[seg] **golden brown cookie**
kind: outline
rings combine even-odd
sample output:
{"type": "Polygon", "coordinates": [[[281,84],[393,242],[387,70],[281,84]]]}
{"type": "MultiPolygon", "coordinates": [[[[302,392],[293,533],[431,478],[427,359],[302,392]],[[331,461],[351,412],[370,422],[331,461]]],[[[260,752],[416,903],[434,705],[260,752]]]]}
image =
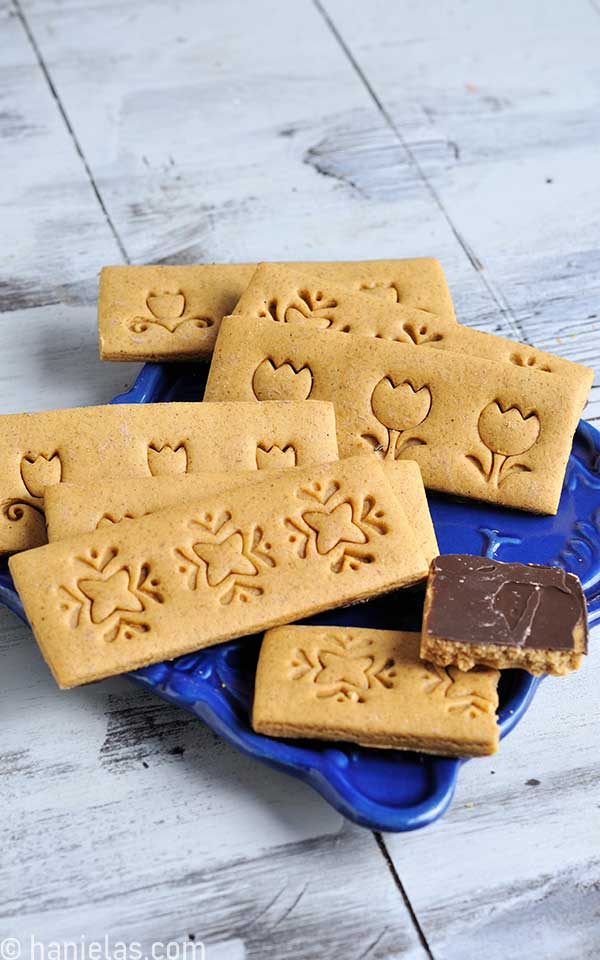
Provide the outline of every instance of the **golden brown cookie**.
{"type": "Polygon", "coordinates": [[[211,353],[222,317],[232,311],[254,271],[255,264],[205,264],[186,266],[157,265],[129,266],[107,266],[101,271],[98,304],[99,345],[101,358],[105,360],[185,360],[208,357],[211,353]]]}
{"type": "Polygon", "coordinates": [[[499,671],[482,667],[465,674],[455,667],[443,668],[419,659],[419,634],[344,627],[312,627],[291,625],[269,630],[263,639],[256,677],[252,722],[255,731],[272,736],[356,742],[365,746],[417,751],[450,756],[472,756],[492,754],[497,750],[499,732],[496,717],[499,671]]]}
{"type": "Polygon", "coordinates": [[[192,504],[172,508],[149,516],[101,527],[93,532],[13,556],[9,566],[35,636],[59,686],[73,686],[166,659],[420,581],[426,577],[428,565],[381,466],[366,459],[356,458],[327,465],[309,467],[286,478],[264,471],[263,482],[207,496],[192,504]]]}
{"type": "Polygon", "coordinates": [[[209,400],[327,399],[334,403],[340,456],[349,456],[370,450],[380,460],[412,459],[420,465],[425,487],[540,513],[556,513],[581,402],[567,377],[541,374],[527,368],[456,353],[420,349],[404,344],[337,333],[316,333],[293,325],[233,316],[224,319],[216,346],[204,397],[209,400]]]}
{"type": "MultiPolygon", "coordinates": [[[[227,471],[146,478],[111,479],[84,485],[60,483],[46,489],[44,501],[49,542],[69,538],[126,519],[133,519],[187,502],[193,502],[205,496],[262,481],[261,471],[227,471]]],[[[426,560],[430,562],[439,552],[423,484],[418,465],[412,461],[400,461],[393,464],[384,464],[385,472],[396,495],[409,520],[426,560]]],[[[280,456],[269,458],[277,462],[286,461],[285,449],[280,456]]],[[[281,472],[283,477],[294,471],[302,468],[291,467],[281,472]]]]}

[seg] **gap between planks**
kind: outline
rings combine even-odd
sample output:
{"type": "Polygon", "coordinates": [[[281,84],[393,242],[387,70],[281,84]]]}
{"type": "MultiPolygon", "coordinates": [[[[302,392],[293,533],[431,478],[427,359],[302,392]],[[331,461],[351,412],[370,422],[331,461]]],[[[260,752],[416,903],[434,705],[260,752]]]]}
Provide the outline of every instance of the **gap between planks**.
{"type": "Polygon", "coordinates": [[[461,248],[503,317],[512,328],[518,339],[525,343],[529,341],[510,305],[500,289],[493,285],[485,273],[484,267],[472,248],[454,223],[435,188],[429,179],[390,113],[384,105],[353,53],[320,0],[313,0],[314,5],[337,42],[376,108],[400,144],[415,172],[445,220],[461,248]]]}
{"type": "Polygon", "coordinates": [[[428,959],[429,960],[436,960],[431,949],[424,932],[391,857],[388,851],[381,833],[377,831],[373,831],[373,836],[391,875],[393,881],[399,891],[420,943],[428,959]]]}
{"type": "Polygon", "coordinates": [[[125,263],[130,264],[130,260],[120,236],[104,202],[90,166],[53,81],[46,63],[22,8],[19,0],[12,0],[15,14],[19,21],[30,45],[54,101],[83,166],[94,194],[125,263]]]}

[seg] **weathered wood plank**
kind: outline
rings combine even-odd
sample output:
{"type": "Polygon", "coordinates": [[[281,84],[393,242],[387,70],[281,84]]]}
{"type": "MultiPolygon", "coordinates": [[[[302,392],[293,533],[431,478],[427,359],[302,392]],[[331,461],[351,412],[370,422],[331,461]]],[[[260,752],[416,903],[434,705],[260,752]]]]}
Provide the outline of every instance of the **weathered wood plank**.
{"type": "MultiPolygon", "coordinates": [[[[338,0],[323,0],[332,25],[374,93],[448,217],[473,254],[509,321],[531,342],[598,368],[600,360],[597,165],[599,87],[596,80],[598,20],[589,4],[547,5],[541,18],[536,4],[509,3],[494,11],[472,2],[439,6],[433,19],[430,9],[416,3],[390,5],[380,0],[351,10],[338,0]]],[[[598,668],[592,659],[579,676],[545,683],[525,723],[503,744],[497,758],[470,764],[462,771],[454,807],[443,821],[418,834],[385,839],[434,956],[459,960],[484,952],[493,959],[521,954],[520,942],[534,960],[597,957],[600,941],[598,926],[600,863],[597,845],[590,840],[600,834],[597,739],[598,668]]],[[[467,293],[461,318],[494,329],[495,313],[482,316],[467,293]]],[[[600,415],[597,387],[587,415],[600,415]]]]}
{"type": "Polygon", "coordinates": [[[120,254],[81,161],[19,19],[6,4],[0,12],[0,214],[4,244],[0,273],[0,406],[2,413],[106,401],[130,379],[136,368],[120,369],[101,364],[98,358],[95,303],[99,265],[106,260],[119,260],[120,254]]]}
{"type": "MultiPolygon", "coordinates": [[[[426,14],[417,3],[348,5],[328,0],[327,9],[385,107],[383,114],[316,7],[309,3],[175,2],[95,4],[92,0],[26,0],[24,14],[104,204],[128,253],[135,261],[410,255],[435,251],[445,264],[462,320],[534,341],[576,359],[597,362],[597,202],[589,153],[596,103],[593,13],[550,3],[542,23],[534,3],[513,4],[484,30],[480,6],[453,4],[426,14]]],[[[0,620],[7,688],[1,701],[11,723],[8,794],[9,855],[1,867],[2,890],[10,890],[19,935],[36,926],[43,937],[99,932],[150,940],[183,938],[190,932],[221,944],[213,958],[322,956],[335,950],[349,956],[422,956],[401,900],[370,837],[353,829],[337,834],[341,820],[307,789],[249,763],[188,719],[121,681],[58,696],[26,631],[4,613],[0,620]]],[[[450,817],[426,831],[387,840],[437,958],[463,958],[486,946],[491,957],[508,956],[516,934],[535,958],[593,956],[598,873],[590,838],[597,832],[593,728],[581,704],[590,702],[590,669],[580,677],[547,683],[525,725],[504,744],[499,758],[466,766],[450,817]],[[547,925],[538,940],[531,937],[532,919],[547,925]]],[[[2,406],[8,410],[102,400],[122,387],[131,370],[95,361],[95,274],[101,262],[120,262],[120,252],[23,31],[1,5],[4,65],[0,94],[10,154],[0,185],[0,204],[13,251],[0,321],[2,406]]]]}
{"type": "Polygon", "coordinates": [[[386,842],[435,957],[457,960],[477,955],[480,949],[492,960],[520,955],[518,944],[526,944],[527,956],[535,960],[595,960],[600,946],[598,915],[600,908],[600,766],[597,747],[600,704],[600,666],[591,656],[581,672],[569,678],[545,680],[525,721],[501,745],[498,756],[467,764],[462,770],[454,803],[448,815],[429,829],[401,837],[386,836],[386,842]]]}
{"type": "MultiPolygon", "coordinates": [[[[600,368],[600,249],[597,227],[600,215],[597,181],[598,121],[600,94],[597,73],[598,12],[585,0],[570,4],[546,3],[542,14],[537,4],[512,0],[493,11],[475,1],[437,5],[434,16],[427,5],[410,0],[395,5],[382,0],[350,9],[342,0],[323,0],[323,5],[359,68],[367,75],[373,91],[410,154],[414,171],[419,171],[455,229],[481,266],[480,274],[496,297],[497,308],[491,315],[456,284],[459,318],[490,329],[511,325],[517,335],[534,344],[595,367],[600,368]]],[[[587,416],[600,417],[600,384],[595,384],[587,416]]]]}
{"type": "Polygon", "coordinates": [[[45,0],[23,0],[27,18],[79,138],[107,208],[133,261],[187,262],[210,260],[408,256],[435,252],[443,262],[463,315],[514,333],[518,328],[500,311],[481,274],[474,271],[452,229],[397,136],[387,123],[311,0],[284,5],[264,0],[250,6],[242,0],[207,0],[200,9],[193,1],[97,5],[89,0],[65,0],[59,7],[45,0]],[[302,39],[311,55],[293,56],[290,38],[302,39]],[[131,35],[136,34],[136,56],[131,55],[131,35]],[[237,25],[234,39],[229,25],[237,25]]]}
{"type": "MultiPolygon", "coordinates": [[[[421,960],[425,955],[384,861],[370,833],[347,827],[341,832],[342,819],[308,787],[262,767],[232,749],[196,720],[123,679],[79,689],[65,696],[56,690],[29,631],[5,610],[0,610],[2,741],[0,755],[3,795],[0,927],[8,934],[25,939],[33,932],[40,941],[76,938],[138,940],[148,947],[153,940],[185,940],[190,932],[204,942],[239,941],[247,958],[319,958],[327,954],[327,942],[348,956],[395,956],[421,960]]],[[[223,958],[232,959],[224,946],[223,958]]]]}

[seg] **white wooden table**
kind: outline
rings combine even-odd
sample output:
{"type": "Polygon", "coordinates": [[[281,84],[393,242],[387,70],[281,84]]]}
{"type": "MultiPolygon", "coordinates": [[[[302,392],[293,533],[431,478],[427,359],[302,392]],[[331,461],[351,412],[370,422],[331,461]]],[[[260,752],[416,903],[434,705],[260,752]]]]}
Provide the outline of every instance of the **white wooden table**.
{"type": "MultiPolygon", "coordinates": [[[[106,0],[0,0],[0,403],[4,412],[103,402],[131,382],[138,367],[99,362],[94,318],[98,268],[105,263],[439,255],[447,272],[460,320],[525,340],[597,367],[600,362],[600,6],[596,0],[417,1],[413,0],[106,0]]],[[[3,608],[0,612],[0,769],[2,852],[0,859],[0,935],[28,940],[92,940],[160,942],[204,943],[208,960],[354,958],[582,960],[600,957],[600,661],[593,657],[573,678],[545,681],[530,713],[493,759],[472,762],[463,770],[453,807],[443,820],[417,833],[379,837],[348,824],[307,787],[252,763],[185,715],[121,679],[59,694],[27,629],[3,608]]],[[[600,420],[600,389],[594,388],[587,415],[600,420]]]]}

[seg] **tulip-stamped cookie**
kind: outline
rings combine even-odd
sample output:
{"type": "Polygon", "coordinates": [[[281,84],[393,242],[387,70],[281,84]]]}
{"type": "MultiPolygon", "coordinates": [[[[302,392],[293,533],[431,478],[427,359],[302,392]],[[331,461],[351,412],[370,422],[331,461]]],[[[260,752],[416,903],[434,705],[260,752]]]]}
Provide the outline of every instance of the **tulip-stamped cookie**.
{"type": "Polygon", "coordinates": [[[206,470],[244,469],[251,470],[328,461],[338,458],[333,410],[329,403],[269,404],[261,411],[257,404],[235,405],[188,403],[122,404],[0,416],[0,554],[32,548],[46,542],[43,496],[45,488],[53,484],[87,482],[93,477],[98,483],[107,477],[174,477],[206,470]]]}
{"type": "Polygon", "coordinates": [[[533,674],[547,673],[563,675],[579,667],[583,656],[587,651],[587,617],[585,599],[579,578],[557,567],[505,562],[467,555],[444,555],[433,560],[428,581],[422,631],[421,656],[444,667],[455,665],[464,670],[483,664],[499,668],[522,668],[533,674]]]}
{"type": "Polygon", "coordinates": [[[207,400],[327,399],[334,403],[340,456],[349,456],[368,451],[381,460],[412,459],[419,464],[426,487],[541,513],[555,513],[581,403],[567,378],[543,376],[527,368],[449,352],[418,350],[409,345],[336,333],[317,334],[295,325],[232,316],[224,319],[216,345],[205,394],[207,400]]]}
{"type": "MultiPolygon", "coordinates": [[[[45,509],[49,542],[67,538],[127,519],[134,519],[210,495],[263,481],[262,471],[226,471],[164,477],[129,478],[126,483],[119,479],[107,479],[99,483],[80,485],[63,483],[46,489],[45,509]]],[[[425,558],[429,563],[439,553],[436,538],[418,465],[413,460],[384,464],[385,472],[401,507],[405,511],[425,558]]],[[[290,467],[277,474],[283,479],[302,468],[290,467]]],[[[285,453],[269,460],[274,464],[284,462],[286,458],[285,453]]],[[[280,454],[279,448],[273,448],[280,454]]]]}
{"type": "Polygon", "coordinates": [[[257,669],[252,717],[254,731],[272,736],[350,741],[369,747],[415,750],[446,756],[472,756],[492,754],[497,750],[499,732],[496,717],[499,671],[483,667],[465,674],[454,667],[443,668],[419,659],[419,634],[343,627],[311,627],[290,625],[267,631],[263,640],[257,669]]]}
{"type": "Polygon", "coordinates": [[[495,361],[503,361],[535,370],[548,376],[558,375],[568,378],[583,410],[593,381],[594,370],[531,346],[458,324],[438,300],[429,273],[432,261],[426,261],[427,269],[423,274],[423,284],[417,290],[413,289],[394,295],[395,287],[376,286],[358,290],[338,276],[322,272],[316,263],[312,273],[305,270],[303,265],[265,263],[258,265],[234,312],[251,320],[270,319],[279,323],[299,326],[308,330],[340,332],[389,340],[425,349],[432,348],[495,361]]]}
{"type": "Polygon", "coordinates": [[[360,457],[271,478],[266,470],[263,482],[205,497],[195,503],[101,528],[70,540],[60,541],[11,557],[10,570],[38,643],[59,685],[68,687],[166,659],[423,580],[429,567],[381,466],[360,457]]]}
{"type": "Polygon", "coordinates": [[[103,360],[183,360],[210,356],[222,317],[232,311],[255,269],[255,264],[209,264],[185,266],[111,266],[103,268],[100,279],[98,313],[100,355],[103,360]]]}

